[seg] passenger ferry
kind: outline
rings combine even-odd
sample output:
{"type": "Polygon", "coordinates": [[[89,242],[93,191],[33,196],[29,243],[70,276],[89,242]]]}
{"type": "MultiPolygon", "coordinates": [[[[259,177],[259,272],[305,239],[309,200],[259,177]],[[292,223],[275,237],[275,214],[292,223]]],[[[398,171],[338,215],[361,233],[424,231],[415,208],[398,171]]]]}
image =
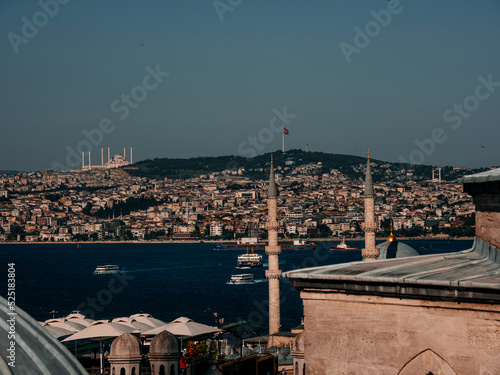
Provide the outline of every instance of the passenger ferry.
{"type": "Polygon", "coordinates": [[[253,278],[253,274],[240,274],[236,275],[232,275],[230,281],[226,284],[253,284],[254,280],[253,278]]]}
{"type": "Polygon", "coordinates": [[[118,265],[104,265],[102,266],[97,266],[93,273],[96,274],[113,274],[118,273],[120,272],[119,267],[118,265]]]}
{"type": "Polygon", "coordinates": [[[245,268],[250,267],[248,268],[262,267],[263,263],[263,255],[259,254],[255,254],[252,249],[251,253],[247,251],[248,252],[237,257],[237,266],[241,268],[245,268]]]}

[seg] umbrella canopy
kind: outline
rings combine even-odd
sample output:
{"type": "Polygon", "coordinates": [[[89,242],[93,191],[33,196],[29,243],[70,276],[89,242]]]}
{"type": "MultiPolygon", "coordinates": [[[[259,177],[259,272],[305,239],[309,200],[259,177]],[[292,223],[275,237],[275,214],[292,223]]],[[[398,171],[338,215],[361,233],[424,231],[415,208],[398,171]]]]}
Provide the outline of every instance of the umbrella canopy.
{"type": "Polygon", "coordinates": [[[69,321],[64,318],[60,318],[56,319],[50,319],[45,321],[42,325],[45,326],[47,325],[60,328],[71,331],[76,332],[86,328],[86,326],[73,321],[69,321]]]}
{"type": "Polygon", "coordinates": [[[123,317],[121,318],[116,318],[111,321],[117,323],[118,323],[129,326],[134,328],[140,332],[142,332],[150,330],[154,328],[154,326],[146,324],[147,323],[140,322],[133,318],[127,317],[123,317]]]}
{"type": "Polygon", "coordinates": [[[74,313],[67,315],[65,319],[68,321],[76,322],[77,323],[86,327],[96,321],[88,318],[83,315],[84,314],[77,313],[74,313]]]}
{"type": "Polygon", "coordinates": [[[44,325],[44,328],[49,331],[49,333],[53,335],[54,337],[58,339],[67,336],[69,336],[75,333],[76,332],[72,331],[57,327],[48,325],[44,325]]]}
{"type": "Polygon", "coordinates": [[[95,338],[116,337],[120,336],[123,333],[130,333],[136,330],[136,328],[117,323],[110,322],[110,323],[95,322],[88,327],[82,330],[63,340],[63,342],[74,341],[74,340],[95,338]]]}
{"type": "Polygon", "coordinates": [[[132,318],[139,322],[144,323],[151,326],[155,328],[163,326],[167,324],[166,322],[160,320],[155,318],[151,315],[146,313],[142,313],[138,314],[134,314],[129,317],[132,318]]]}
{"type": "Polygon", "coordinates": [[[220,332],[220,330],[214,327],[199,323],[197,323],[188,318],[184,317],[180,317],[170,323],[160,327],[155,328],[148,331],[142,333],[145,335],[154,335],[166,330],[175,335],[180,336],[186,336],[190,337],[202,335],[212,333],[220,332]]]}

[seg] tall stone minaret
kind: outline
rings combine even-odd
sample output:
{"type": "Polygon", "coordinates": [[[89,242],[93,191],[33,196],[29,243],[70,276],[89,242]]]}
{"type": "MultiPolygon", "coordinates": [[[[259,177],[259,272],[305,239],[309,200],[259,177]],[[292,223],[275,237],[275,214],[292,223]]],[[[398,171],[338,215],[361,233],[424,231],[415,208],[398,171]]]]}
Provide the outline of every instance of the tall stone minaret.
{"type": "Polygon", "coordinates": [[[282,249],[278,244],[278,232],[279,224],[277,220],[277,201],[278,191],[276,185],[273,166],[273,160],[271,155],[271,160],[270,175],[268,193],[268,221],[266,225],[268,232],[268,246],[266,246],[266,253],[268,256],[268,270],[266,270],[266,276],[269,280],[269,334],[271,335],[280,332],[280,297],[279,282],[282,272],[279,268],[279,255],[282,249]]]}
{"type": "Polygon", "coordinates": [[[362,251],[362,256],[365,261],[370,261],[378,259],[379,251],[375,245],[375,233],[378,227],[378,223],[375,219],[374,196],[373,182],[372,177],[370,164],[369,151],[368,149],[367,158],[367,164],[365,181],[364,202],[364,220],[363,229],[365,233],[365,247],[362,251]]]}

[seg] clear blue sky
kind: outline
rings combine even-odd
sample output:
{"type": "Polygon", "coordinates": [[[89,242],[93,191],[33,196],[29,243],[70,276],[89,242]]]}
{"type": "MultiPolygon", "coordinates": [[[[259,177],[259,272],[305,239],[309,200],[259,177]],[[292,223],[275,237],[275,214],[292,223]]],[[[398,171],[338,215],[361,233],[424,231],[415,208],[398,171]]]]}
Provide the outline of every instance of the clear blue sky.
{"type": "Polygon", "coordinates": [[[80,161],[67,156],[86,139],[81,131],[98,129],[102,119],[110,119],[113,131],[97,136],[91,161],[100,163],[100,148],[110,146],[113,154],[133,145],[135,161],[149,158],[236,155],[249,156],[281,148],[280,120],[269,123],[285,106],[288,113],[286,148],[303,148],[309,142],[309,150],[365,156],[367,147],[374,158],[390,161],[407,160],[424,164],[477,167],[500,165],[500,2],[496,0],[467,1],[457,0],[400,0],[399,5],[394,0],[318,1],[279,0],[275,1],[236,0],[204,1],[90,1],[72,0],[44,12],[37,1],[0,1],[1,57],[1,114],[0,169],[34,170],[51,168],[55,163],[79,165],[80,161]],[[147,66],[170,74],[157,77],[161,84],[148,77],[147,66]],[[132,93],[142,101],[122,102],[122,95],[132,93]],[[355,44],[356,30],[372,33],[369,41],[358,36],[355,44]],[[341,48],[342,42],[354,51],[347,59],[341,48]],[[26,21],[39,25],[35,36],[26,21]],[[387,21],[388,6],[394,7],[391,19],[387,21]],[[256,137],[258,146],[249,144],[249,137],[256,137]],[[374,12],[382,15],[378,22],[374,12]],[[414,141],[423,142],[421,148],[414,141]]]}

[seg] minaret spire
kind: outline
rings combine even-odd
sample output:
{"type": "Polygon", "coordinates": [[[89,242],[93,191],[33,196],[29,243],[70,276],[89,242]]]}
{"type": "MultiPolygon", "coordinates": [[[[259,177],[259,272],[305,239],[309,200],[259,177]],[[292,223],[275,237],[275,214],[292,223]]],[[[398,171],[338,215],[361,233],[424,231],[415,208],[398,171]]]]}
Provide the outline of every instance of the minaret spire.
{"type": "MultiPolygon", "coordinates": [[[[266,276],[269,280],[269,334],[271,335],[280,332],[280,300],[279,281],[282,272],[279,268],[279,255],[282,249],[278,244],[278,235],[279,223],[277,220],[277,201],[278,191],[276,186],[272,156],[271,154],[271,161],[268,194],[268,221],[266,225],[268,232],[268,246],[266,246],[266,253],[268,256],[268,270],[266,270],[266,276]]],[[[271,339],[268,343],[272,343],[271,339]]]]}
{"type": "Polygon", "coordinates": [[[374,192],[372,175],[371,171],[369,149],[367,155],[367,162],[364,195],[364,212],[365,218],[363,226],[363,230],[365,231],[365,247],[362,251],[363,259],[367,261],[375,260],[378,258],[379,252],[375,245],[375,233],[378,227],[378,224],[375,218],[374,199],[374,192]]]}

